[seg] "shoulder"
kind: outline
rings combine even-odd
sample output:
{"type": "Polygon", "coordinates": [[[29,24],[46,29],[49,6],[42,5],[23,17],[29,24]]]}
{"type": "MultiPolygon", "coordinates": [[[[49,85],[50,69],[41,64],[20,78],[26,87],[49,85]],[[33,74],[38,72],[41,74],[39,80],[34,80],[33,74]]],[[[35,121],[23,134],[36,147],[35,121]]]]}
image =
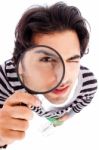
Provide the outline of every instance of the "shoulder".
{"type": "Polygon", "coordinates": [[[90,76],[95,74],[90,70],[90,69],[86,67],[81,65],[80,67],[80,71],[85,75],[83,76],[90,76]]]}
{"type": "Polygon", "coordinates": [[[12,59],[10,59],[6,61],[1,65],[0,66],[0,104],[3,104],[5,100],[6,99],[11,95],[17,90],[21,90],[23,91],[24,89],[20,82],[18,78],[18,75],[17,74],[15,65],[12,59]]]}
{"type": "Polygon", "coordinates": [[[10,84],[8,78],[7,79],[6,68],[6,62],[5,62],[1,65],[0,66],[0,105],[2,105],[7,97],[9,97],[14,91],[14,90],[10,84]]]}
{"type": "Polygon", "coordinates": [[[80,75],[80,80],[82,80],[82,87],[80,93],[84,94],[88,94],[88,95],[93,93],[93,95],[96,91],[98,86],[97,80],[93,72],[89,69],[87,67],[81,66],[80,69],[80,73],[81,77],[80,75]]]}
{"type": "Polygon", "coordinates": [[[82,108],[86,106],[91,102],[94,97],[97,90],[97,80],[93,72],[89,69],[86,67],[82,66],[81,65],[80,70],[78,81],[76,92],[77,96],[76,94],[75,101],[73,101],[72,106],[71,106],[74,112],[80,112],[82,108]]]}
{"type": "MultiPolygon", "coordinates": [[[[80,73],[82,77],[83,81],[90,81],[92,83],[97,83],[97,80],[94,74],[89,68],[82,66],[80,66],[80,73]]],[[[85,86],[85,83],[84,84],[85,86]]],[[[86,82],[86,84],[87,84],[87,83],[86,82]]]]}
{"type": "Polygon", "coordinates": [[[5,70],[7,79],[9,83],[14,90],[14,91],[23,89],[23,87],[20,82],[18,76],[16,69],[16,66],[13,60],[11,58],[9,61],[8,59],[5,63],[5,70]]]}
{"type": "Polygon", "coordinates": [[[0,74],[1,74],[0,78],[4,79],[3,78],[3,77],[7,78],[5,79],[8,80],[8,73],[12,73],[15,72],[15,69],[13,61],[10,59],[4,62],[4,63],[0,65],[0,74]]]}

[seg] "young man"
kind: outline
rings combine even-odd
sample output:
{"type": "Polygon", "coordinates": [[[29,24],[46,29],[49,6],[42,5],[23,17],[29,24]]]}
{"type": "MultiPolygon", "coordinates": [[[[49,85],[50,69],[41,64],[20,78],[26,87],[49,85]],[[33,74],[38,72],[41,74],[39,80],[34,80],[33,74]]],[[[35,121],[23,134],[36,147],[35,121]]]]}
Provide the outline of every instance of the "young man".
{"type": "Polygon", "coordinates": [[[47,118],[55,118],[61,122],[63,122],[70,117],[75,114],[80,112],[83,108],[89,104],[93,98],[97,88],[97,81],[94,76],[92,72],[87,68],[80,65],[80,60],[86,52],[89,39],[89,34],[86,25],[86,20],[82,17],[80,12],[77,8],[72,6],[68,6],[64,3],[60,2],[53,5],[49,7],[37,7],[31,8],[25,12],[20,20],[16,29],[15,36],[16,36],[15,47],[14,51],[13,56],[10,60],[7,60],[4,64],[0,66],[0,108],[1,106],[0,113],[0,146],[6,147],[6,145],[24,137],[26,129],[28,128],[28,122],[32,115],[32,111],[29,107],[34,106],[33,111],[35,111],[38,115],[43,116],[47,118]],[[25,92],[19,80],[15,69],[19,58],[22,53],[28,48],[33,45],[44,45],[49,46],[53,48],[61,55],[65,65],[66,69],[65,77],[60,85],[54,90],[49,93],[43,94],[44,101],[47,105],[47,108],[43,107],[40,103],[39,99],[35,96],[25,92]],[[20,103],[25,103],[28,107],[21,105],[17,105],[20,103]]]}

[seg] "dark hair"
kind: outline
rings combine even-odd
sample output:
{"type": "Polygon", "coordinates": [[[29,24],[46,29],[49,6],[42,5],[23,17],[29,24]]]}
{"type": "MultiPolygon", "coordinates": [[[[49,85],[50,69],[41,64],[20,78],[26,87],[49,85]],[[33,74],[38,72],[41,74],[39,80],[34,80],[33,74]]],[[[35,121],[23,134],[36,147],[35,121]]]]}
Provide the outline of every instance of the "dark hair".
{"type": "Polygon", "coordinates": [[[15,46],[13,54],[13,58],[16,64],[21,53],[31,46],[32,45],[36,43],[31,42],[31,38],[35,37],[35,35],[39,33],[43,34],[47,34],[55,32],[60,32],[65,30],[68,29],[76,31],[77,34],[80,42],[81,53],[81,57],[84,55],[89,41],[89,33],[87,29],[87,21],[83,18],[79,9],[73,6],[69,6],[67,5],[63,2],[59,2],[49,7],[47,6],[40,6],[32,7],[25,12],[19,22],[16,28],[15,33],[15,38],[16,38],[15,42],[15,46]]]}

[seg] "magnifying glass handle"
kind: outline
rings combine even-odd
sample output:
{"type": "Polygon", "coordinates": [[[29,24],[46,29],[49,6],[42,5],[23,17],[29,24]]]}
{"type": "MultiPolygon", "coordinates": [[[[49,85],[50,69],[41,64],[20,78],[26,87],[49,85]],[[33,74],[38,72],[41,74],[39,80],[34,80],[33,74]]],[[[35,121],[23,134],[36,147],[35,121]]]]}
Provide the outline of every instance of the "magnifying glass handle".
{"type": "Polygon", "coordinates": [[[53,125],[54,127],[59,126],[63,124],[63,122],[58,120],[59,119],[53,118],[49,118],[51,117],[47,118],[53,125]]]}

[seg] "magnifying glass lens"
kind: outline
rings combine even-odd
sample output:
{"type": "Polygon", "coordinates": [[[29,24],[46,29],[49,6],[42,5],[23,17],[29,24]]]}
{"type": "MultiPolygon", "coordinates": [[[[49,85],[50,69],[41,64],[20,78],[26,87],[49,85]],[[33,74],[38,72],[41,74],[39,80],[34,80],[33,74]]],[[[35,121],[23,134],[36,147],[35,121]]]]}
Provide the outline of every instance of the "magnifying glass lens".
{"type": "Polygon", "coordinates": [[[47,46],[37,46],[26,50],[21,56],[19,60],[18,67],[17,65],[17,70],[18,76],[20,80],[23,85],[28,91],[28,92],[33,93],[46,93],[52,90],[58,86],[61,82],[64,76],[65,69],[63,61],[61,57],[56,50],[47,46]]]}

